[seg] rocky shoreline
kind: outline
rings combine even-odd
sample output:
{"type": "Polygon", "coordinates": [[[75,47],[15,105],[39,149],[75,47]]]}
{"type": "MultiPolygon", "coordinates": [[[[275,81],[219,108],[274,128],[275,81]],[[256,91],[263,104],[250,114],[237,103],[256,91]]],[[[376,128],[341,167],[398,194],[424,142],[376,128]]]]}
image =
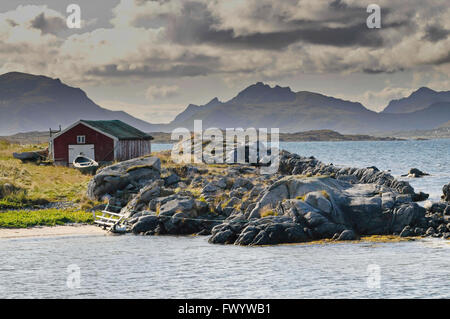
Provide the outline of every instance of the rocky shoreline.
{"type": "Polygon", "coordinates": [[[361,168],[344,168],[322,163],[313,157],[304,157],[281,150],[278,174],[259,175],[260,168],[250,165],[218,165],[194,164],[182,165],[171,162],[168,152],[163,152],[157,157],[148,157],[115,164],[99,171],[88,185],[88,197],[99,201],[106,197],[127,216],[127,228],[129,232],[142,235],[187,235],[194,234],[210,236],[209,242],[213,244],[266,245],[309,242],[323,239],[346,240],[355,240],[363,236],[378,235],[397,235],[403,237],[428,236],[450,239],[450,184],[444,187],[443,201],[420,206],[416,203],[427,199],[428,194],[416,193],[408,182],[396,180],[392,175],[375,167],[361,168]]]}

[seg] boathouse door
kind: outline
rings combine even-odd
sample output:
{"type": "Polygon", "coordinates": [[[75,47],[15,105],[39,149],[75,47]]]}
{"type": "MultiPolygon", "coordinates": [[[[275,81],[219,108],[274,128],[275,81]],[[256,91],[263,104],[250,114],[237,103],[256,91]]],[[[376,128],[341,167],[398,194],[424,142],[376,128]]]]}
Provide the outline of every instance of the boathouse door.
{"type": "Polygon", "coordinates": [[[73,162],[76,157],[80,155],[87,157],[91,159],[95,160],[95,148],[93,144],[89,144],[85,145],[69,145],[68,149],[69,155],[68,157],[69,161],[69,165],[72,165],[73,162]]]}

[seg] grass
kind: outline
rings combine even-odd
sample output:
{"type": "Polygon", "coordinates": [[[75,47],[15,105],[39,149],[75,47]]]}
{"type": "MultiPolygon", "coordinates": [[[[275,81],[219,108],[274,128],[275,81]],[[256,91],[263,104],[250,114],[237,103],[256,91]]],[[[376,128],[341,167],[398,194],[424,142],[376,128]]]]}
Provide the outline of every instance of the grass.
{"type": "Polygon", "coordinates": [[[44,145],[24,145],[12,144],[0,140],[0,185],[7,183],[14,185],[19,191],[9,196],[2,196],[0,193],[0,209],[14,209],[27,207],[48,202],[68,201],[79,202],[83,202],[89,180],[91,176],[84,175],[77,170],[65,167],[45,166],[41,166],[31,163],[24,163],[11,157],[13,152],[21,152],[41,149],[47,147],[44,145]]]}
{"type": "Polygon", "coordinates": [[[49,210],[25,211],[26,210],[6,212],[0,213],[0,228],[26,228],[36,226],[50,226],[63,225],[69,223],[74,223],[93,224],[93,214],[88,212],[73,210],[69,210],[47,209],[49,210]]]}
{"type": "Polygon", "coordinates": [[[267,217],[270,216],[278,216],[278,213],[271,209],[269,205],[264,207],[263,207],[260,213],[261,218],[267,217]]]}
{"type": "MultiPolygon", "coordinates": [[[[330,195],[324,190],[320,191],[320,192],[326,199],[330,200],[330,195]]],[[[303,201],[305,201],[307,194],[305,194],[301,196],[297,196],[295,199],[303,201]]]]}
{"type": "Polygon", "coordinates": [[[326,190],[322,190],[321,192],[324,197],[329,200],[330,200],[330,195],[328,194],[326,190]]]}

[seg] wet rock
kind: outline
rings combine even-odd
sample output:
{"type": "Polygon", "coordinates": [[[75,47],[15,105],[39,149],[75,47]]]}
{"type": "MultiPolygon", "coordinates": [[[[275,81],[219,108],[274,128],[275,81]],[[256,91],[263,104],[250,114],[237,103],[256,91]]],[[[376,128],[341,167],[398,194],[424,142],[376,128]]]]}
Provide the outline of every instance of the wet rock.
{"type": "Polygon", "coordinates": [[[200,236],[207,236],[211,235],[211,231],[207,229],[203,229],[195,235],[200,236]]]}
{"type": "Polygon", "coordinates": [[[393,219],[391,229],[392,232],[399,232],[403,230],[405,226],[417,224],[416,223],[425,216],[425,209],[415,203],[410,203],[408,204],[404,204],[396,209],[393,214],[393,219]]]}
{"type": "Polygon", "coordinates": [[[207,241],[210,243],[215,244],[230,244],[234,243],[234,242],[236,235],[231,229],[227,229],[216,233],[213,233],[211,238],[207,241]]]}
{"type": "Polygon", "coordinates": [[[431,236],[435,234],[436,233],[433,227],[429,227],[426,232],[427,237],[428,236],[431,236]]]}
{"type": "Polygon", "coordinates": [[[215,243],[243,245],[261,245],[303,242],[311,240],[311,237],[299,224],[293,223],[291,219],[282,217],[268,217],[262,219],[251,221],[247,223],[239,225],[236,222],[233,226],[229,225],[224,226],[220,225],[213,229],[213,236],[210,240],[210,242],[215,243]]]}
{"type": "Polygon", "coordinates": [[[437,228],[437,232],[441,234],[445,233],[447,230],[447,228],[445,224],[440,224],[437,228]]]}
{"type": "Polygon", "coordinates": [[[416,227],[414,230],[414,234],[417,236],[423,236],[425,234],[425,230],[424,229],[420,227],[416,227]]]}
{"type": "Polygon", "coordinates": [[[412,200],[415,202],[419,202],[427,200],[429,198],[429,194],[423,193],[424,192],[420,192],[416,194],[413,194],[412,196],[412,200]]]}
{"type": "Polygon", "coordinates": [[[156,216],[144,216],[138,218],[136,223],[132,226],[131,231],[136,234],[143,233],[150,231],[154,231],[157,227],[159,224],[159,218],[156,216]]]}
{"type": "Polygon", "coordinates": [[[450,202],[450,183],[446,185],[443,188],[443,192],[442,199],[445,201],[450,202]]]}
{"type": "Polygon", "coordinates": [[[416,233],[410,226],[405,226],[401,233],[400,232],[400,237],[411,237],[417,234],[416,233]]]}
{"type": "Polygon", "coordinates": [[[337,239],[339,241],[345,241],[356,240],[358,238],[354,231],[350,230],[344,230],[339,236],[337,239]]]}
{"type": "Polygon", "coordinates": [[[425,173],[420,170],[416,168],[411,168],[408,173],[407,176],[411,178],[419,178],[425,176],[429,176],[429,174],[425,173]]]}

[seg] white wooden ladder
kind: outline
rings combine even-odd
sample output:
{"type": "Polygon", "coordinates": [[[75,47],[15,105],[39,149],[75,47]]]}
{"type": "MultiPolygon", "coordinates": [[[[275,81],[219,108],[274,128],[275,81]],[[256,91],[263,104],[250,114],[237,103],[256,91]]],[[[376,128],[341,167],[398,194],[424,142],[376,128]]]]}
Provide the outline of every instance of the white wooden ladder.
{"type": "Polygon", "coordinates": [[[110,211],[110,207],[115,207],[108,203],[104,210],[96,214],[94,211],[94,224],[104,229],[114,233],[125,233],[126,229],[125,220],[126,222],[125,214],[117,213],[110,211]]]}

